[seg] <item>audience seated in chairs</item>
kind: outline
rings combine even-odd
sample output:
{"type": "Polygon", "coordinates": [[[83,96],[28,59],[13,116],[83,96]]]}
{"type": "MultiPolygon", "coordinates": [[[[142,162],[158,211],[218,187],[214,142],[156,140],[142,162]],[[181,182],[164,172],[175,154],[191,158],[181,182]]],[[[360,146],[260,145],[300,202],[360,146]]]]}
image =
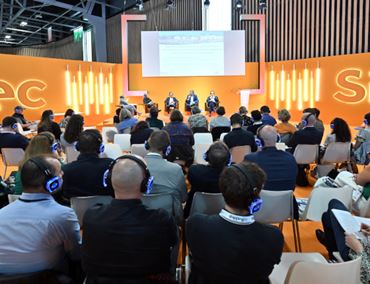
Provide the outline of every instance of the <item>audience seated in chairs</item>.
{"type": "Polygon", "coordinates": [[[360,240],[356,235],[345,232],[332,211],[334,209],[348,211],[348,210],[337,198],[330,201],[328,207],[328,211],[322,215],[322,220],[324,231],[316,230],[316,235],[320,243],[326,247],[328,251],[330,259],[335,259],[332,253],[338,251],[342,259],[345,261],[362,257],[361,268],[361,280],[364,284],[370,282],[370,244],[369,240],[370,232],[370,226],[363,224],[361,226],[361,232],[362,236],[360,240]]]}
{"type": "Polygon", "coordinates": [[[130,133],[132,128],[138,121],[133,115],[130,110],[126,109],[128,108],[123,107],[120,112],[120,121],[116,126],[117,130],[120,134],[125,133],[130,133]]]}
{"type": "Polygon", "coordinates": [[[159,119],[158,118],[158,113],[161,111],[157,109],[159,108],[152,107],[150,110],[150,115],[146,120],[146,121],[149,125],[151,128],[155,128],[162,129],[164,125],[163,121],[159,119]]]}
{"type": "Polygon", "coordinates": [[[5,117],[2,121],[2,129],[0,133],[0,151],[2,147],[3,148],[20,148],[24,150],[26,149],[29,143],[28,139],[22,135],[18,133],[17,123],[18,123],[16,119],[13,117],[7,116],[9,117],[5,117]]]}
{"type": "Polygon", "coordinates": [[[201,112],[200,108],[196,106],[195,106],[191,108],[191,116],[189,116],[188,120],[188,124],[191,129],[193,133],[197,133],[208,132],[208,123],[207,119],[201,112]]]}
{"type": "Polygon", "coordinates": [[[12,189],[14,194],[20,195],[23,191],[23,186],[21,181],[21,177],[20,175],[23,164],[31,158],[42,155],[47,155],[53,157],[57,159],[62,163],[60,157],[58,153],[58,148],[59,146],[53,134],[49,132],[42,132],[32,138],[25,152],[24,157],[19,166],[19,168],[15,175],[15,185],[12,189]]]}
{"type": "Polygon", "coordinates": [[[241,106],[238,113],[242,116],[243,119],[242,126],[247,128],[247,127],[253,123],[251,119],[247,114],[248,114],[248,111],[246,107],[245,106],[241,106]]]}
{"type": "Polygon", "coordinates": [[[324,146],[327,147],[330,143],[339,142],[350,142],[352,141],[350,128],[349,127],[346,121],[341,118],[335,118],[330,122],[331,133],[327,135],[326,140],[325,138],[324,146]]]}
{"type": "Polygon", "coordinates": [[[206,159],[205,160],[209,163],[206,165],[200,165],[202,164],[193,165],[189,168],[188,177],[189,182],[191,186],[191,190],[188,194],[188,199],[184,211],[184,216],[186,219],[189,215],[193,198],[195,192],[200,192],[219,193],[219,177],[223,169],[231,163],[231,157],[230,152],[227,146],[222,142],[218,141],[213,143],[205,154],[206,159]]]}
{"type": "Polygon", "coordinates": [[[149,124],[145,121],[139,121],[133,128],[131,132],[131,134],[130,141],[131,145],[136,144],[144,144],[148,139],[151,134],[154,130],[150,128],[149,129],[149,124]]]}
{"type": "Polygon", "coordinates": [[[64,151],[66,147],[73,147],[74,145],[78,140],[79,135],[80,135],[83,130],[84,120],[83,116],[77,114],[71,116],[68,121],[69,121],[66,127],[65,132],[61,134],[60,138],[60,142],[63,149],[64,151]]]}
{"type": "Polygon", "coordinates": [[[365,114],[363,124],[364,124],[364,128],[360,130],[359,131],[356,136],[356,142],[354,146],[355,151],[356,150],[360,147],[362,143],[370,141],[370,113],[366,113],[368,114],[365,114]]]}
{"type": "Polygon", "coordinates": [[[149,152],[145,157],[145,161],[147,162],[147,166],[151,174],[154,178],[152,193],[168,193],[172,195],[177,203],[176,210],[176,214],[177,216],[181,215],[182,220],[182,208],[181,204],[185,202],[187,198],[187,192],[184,175],[181,166],[175,163],[170,162],[164,159],[171,153],[170,137],[167,132],[163,130],[159,131],[156,131],[152,133],[146,145],[149,151],[149,152]]]}
{"type": "Polygon", "coordinates": [[[62,190],[63,196],[67,198],[82,196],[105,195],[113,195],[113,190],[110,188],[105,188],[103,182],[103,177],[105,172],[109,167],[110,164],[113,160],[109,158],[100,158],[98,154],[104,152],[104,146],[102,143],[102,137],[98,130],[94,129],[90,129],[82,132],[76,145],[76,148],[80,153],[76,161],[65,165],[63,165],[64,179],[62,190]]]}
{"type": "Polygon", "coordinates": [[[57,140],[60,140],[61,133],[62,133],[60,128],[58,124],[54,121],[54,114],[52,110],[45,110],[42,114],[42,116],[37,128],[38,133],[44,132],[46,131],[50,132],[54,135],[57,140]]]}
{"type": "Polygon", "coordinates": [[[0,274],[13,274],[28,273],[51,269],[62,271],[65,266],[66,254],[73,260],[78,260],[80,256],[79,246],[80,242],[80,229],[76,215],[72,209],[58,204],[50,194],[59,189],[62,183],[62,172],[60,162],[53,157],[43,156],[37,156],[28,160],[23,164],[20,176],[25,190],[18,200],[8,205],[0,210],[0,253],[1,257],[0,266],[0,274]]]}
{"type": "Polygon", "coordinates": [[[109,205],[97,205],[86,212],[84,216],[83,225],[84,230],[83,235],[82,256],[83,266],[87,274],[86,283],[113,283],[108,281],[117,281],[115,283],[155,283],[160,280],[171,280],[170,269],[170,258],[171,250],[178,240],[178,230],[173,217],[169,213],[162,209],[155,210],[146,208],[142,203],[141,199],[142,193],[150,192],[150,183],[151,177],[144,160],[137,156],[126,155],[119,158],[111,165],[107,179],[107,183],[111,183],[115,193],[115,197],[109,205]]]}
{"type": "Polygon", "coordinates": [[[221,106],[217,108],[216,113],[218,116],[214,118],[210,121],[210,130],[211,130],[216,127],[229,127],[231,126],[230,121],[227,117],[224,116],[226,112],[225,113],[225,108],[222,106],[221,106]]]}
{"type": "Polygon", "coordinates": [[[64,115],[64,118],[60,121],[59,126],[62,128],[66,128],[67,125],[72,115],[74,115],[74,110],[72,109],[67,109],[64,115]]]}
{"type": "Polygon", "coordinates": [[[121,108],[116,108],[114,117],[113,118],[113,125],[115,126],[120,122],[120,118],[118,117],[120,117],[120,113],[122,108],[120,107],[121,108]]]}
{"type": "Polygon", "coordinates": [[[253,122],[252,124],[248,126],[247,130],[251,132],[255,135],[256,135],[257,129],[263,125],[262,118],[262,116],[259,110],[253,110],[251,113],[252,120],[253,122]]]}
{"type": "Polygon", "coordinates": [[[289,121],[291,117],[291,115],[288,110],[284,109],[282,109],[278,111],[278,119],[282,122],[274,125],[281,138],[281,142],[286,143],[291,137],[297,129],[296,128],[293,124],[289,123],[289,121]]]}
{"type": "Polygon", "coordinates": [[[192,147],[194,144],[194,139],[193,134],[190,129],[183,121],[183,116],[179,110],[173,110],[170,116],[170,123],[166,125],[163,129],[169,134],[171,142],[171,153],[167,156],[167,160],[172,162],[178,160],[184,161],[186,166],[190,166],[193,162],[194,156],[194,151],[192,147]]]}
{"type": "Polygon", "coordinates": [[[224,140],[225,144],[231,149],[234,147],[239,146],[243,146],[248,145],[251,147],[251,151],[253,152],[257,151],[257,145],[256,145],[253,133],[243,128],[242,127],[243,120],[242,116],[236,113],[230,117],[232,127],[232,131],[225,135],[224,140]]]}
{"type": "Polygon", "coordinates": [[[262,116],[262,120],[263,124],[265,124],[273,126],[277,123],[275,119],[275,118],[270,115],[270,110],[268,106],[265,105],[261,107],[260,110],[262,116]]]}
{"type": "MultiPolygon", "coordinates": [[[[319,120],[320,110],[316,108],[307,108],[303,110],[303,114],[306,113],[311,113],[315,116],[316,120],[315,124],[314,125],[315,128],[322,133],[322,137],[323,135],[325,130],[323,122],[320,118],[319,120]]],[[[300,123],[298,126],[299,129],[303,128],[304,126],[300,123]]]]}
{"type": "Polygon", "coordinates": [[[252,163],[242,163],[225,168],[221,175],[219,183],[221,191],[225,200],[225,208],[217,215],[210,215],[196,214],[188,219],[186,231],[191,257],[191,271],[189,283],[269,283],[268,277],[276,264],[280,263],[284,242],[284,238],[279,229],[269,225],[265,225],[254,221],[253,214],[259,210],[261,203],[259,195],[265,181],[265,174],[258,166],[252,163]]]}

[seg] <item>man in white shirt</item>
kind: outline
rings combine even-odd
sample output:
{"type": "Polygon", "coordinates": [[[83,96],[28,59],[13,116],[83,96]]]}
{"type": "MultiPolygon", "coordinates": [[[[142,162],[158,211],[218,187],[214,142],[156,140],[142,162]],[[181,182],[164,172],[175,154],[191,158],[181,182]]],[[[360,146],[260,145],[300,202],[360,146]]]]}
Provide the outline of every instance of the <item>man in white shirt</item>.
{"type": "Polygon", "coordinates": [[[8,205],[0,210],[0,274],[14,274],[29,273],[51,269],[62,270],[67,253],[73,261],[80,258],[79,248],[80,242],[80,229],[76,215],[72,209],[58,204],[50,194],[59,189],[62,183],[62,176],[61,165],[59,161],[53,157],[41,156],[37,156],[26,161],[22,167],[20,176],[24,188],[23,193],[18,200],[8,205]]]}
{"type": "Polygon", "coordinates": [[[176,202],[176,209],[179,209],[176,213],[176,218],[182,216],[182,210],[181,203],[185,202],[187,198],[187,193],[184,174],[180,165],[167,161],[163,157],[168,155],[171,150],[170,147],[170,137],[166,131],[160,130],[162,131],[154,131],[151,135],[147,143],[147,147],[149,148],[149,152],[144,159],[146,160],[148,168],[152,176],[154,176],[154,181],[152,193],[170,193],[174,198],[176,202]]]}

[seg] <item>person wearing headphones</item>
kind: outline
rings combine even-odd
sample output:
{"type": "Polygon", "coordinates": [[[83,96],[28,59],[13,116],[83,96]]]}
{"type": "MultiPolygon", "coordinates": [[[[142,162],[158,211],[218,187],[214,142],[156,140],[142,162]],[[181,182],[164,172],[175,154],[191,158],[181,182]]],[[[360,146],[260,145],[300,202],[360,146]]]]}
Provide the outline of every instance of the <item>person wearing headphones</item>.
{"type": "Polygon", "coordinates": [[[185,202],[187,198],[187,192],[184,175],[181,166],[175,163],[170,162],[165,159],[171,151],[170,137],[166,131],[160,130],[152,133],[145,145],[149,152],[144,158],[147,164],[149,170],[154,177],[154,180],[152,193],[171,193],[176,201],[176,207],[180,210],[182,216],[182,209],[181,204],[185,202]]]}
{"type": "Polygon", "coordinates": [[[28,139],[22,135],[18,133],[17,122],[17,120],[13,117],[7,116],[9,117],[5,117],[2,121],[2,128],[0,134],[0,150],[3,148],[20,148],[24,150],[26,149],[29,143],[28,139]]]}
{"type": "Polygon", "coordinates": [[[189,168],[188,175],[188,180],[191,186],[191,190],[188,194],[188,199],[185,206],[184,211],[184,216],[186,219],[189,215],[193,198],[195,192],[201,192],[218,193],[220,192],[219,185],[219,178],[223,169],[227,166],[231,164],[231,155],[229,149],[226,144],[220,141],[217,141],[212,144],[204,155],[204,160],[209,164],[205,165],[199,164],[194,164],[189,168]]]}
{"type": "Polygon", "coordinates": [[[364,128],[360,130],[359,131],[355,138],[356,141],[354,147],[355,150],[359,148],[360,147],[362,143],[370,141],[370,113],[368,113],[364,115],[364,122],[363,120],[364,128]]]}
{"type": "Polygon", "coordinates": [[[191,252],[191,271],[189,283],[228,283],[232,284],[243,283],[269,283],[268,277],[276,264],[280,262],[284,244],[284,237],[278,228],[254,221],[254,215],[263,205],[259,196],[266,179],[265,173],[254,163],[244,162],[232,165],[224,169],[219,180],[220,189],[225,201],[225,207],[216,215],[195,214],[189,217],[186,226],[186,232],[189,248],[191,252]]]}
{"type": "Polygon", "coordinates": [[[286,144],[287,146],[292,148],[291,149],[291,150],[293,154],[295,149],[298,144],[305,144],[316,145],[314,144],[320,145],[322,139],[323,133],[318,130],[315,127],[316,119],[315,114],[307,112],[302,115],[302,120],[300,124],[301,124],[303,128],[295,132],[290,139],[286,144]]]}
{"type": "Polygon", "coordinates": [[[112,188],[105,188],[103,185],[103,175],[113,160],[109,158],[100,158],[99,155],[104,152],[104,146],[102,141],[102,137],[99,131],[95,129],[84,130],[79,136],[79,139],[75,146],[80,153],[76,161],[67,164],[62,167],[64,174],[64,181],[62,189],[62,193],[64,197],[68,198],[82,196],[109,195],[114,196],[112,188]]]}
{"type": "Polygon", "coordinates": [[[18,274],[29,273],[52,269],[61,271],[65,266],[66,254],[72,260],[78,260],[80,256],[80,228],[76,214],[71,208],[60,205],[54,199],[51,194],[57,191],[63,183],[61,164],[56,158],[45,155],[30,158],[23,164],[20,175],[24,189],[22,194],[18,200],[0,209],[0,253],[1,257],[0,266],[0,274],[18,274]]]}
{"type": "Polygon", "coordinates": [[[106,184],[114,189],[115,197],[109,205],[96,205],[85,212],[83,223],[82,262],[87,275],[87,283],[102,283],[103,279],[107,284],[114,279],[116,283],[124,283],[127,279],[131,283],[153,283],[148,280],[171,279],[170,268],[172,247],[178,242],[178,229],[172,216],[163,209],[149,209],[143,205],[141,198],[143,193],[150,193],[153,180],[145,162],[141,157],[133,155],[125,155],[118,158],[112,163],[104,176],[106,184]]]}

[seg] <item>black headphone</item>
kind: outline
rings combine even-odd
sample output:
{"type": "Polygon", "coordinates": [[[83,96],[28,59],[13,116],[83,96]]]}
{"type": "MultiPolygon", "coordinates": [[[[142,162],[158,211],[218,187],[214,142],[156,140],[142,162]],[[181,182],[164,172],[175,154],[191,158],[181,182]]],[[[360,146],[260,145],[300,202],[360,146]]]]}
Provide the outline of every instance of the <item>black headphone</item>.
{"type": "Polygon", "coordinates": [[[154,179],[154,177],[150,175],[150,174],[149,170],[144,162],[138,158],[134,156],[130,155],[124,155],[119,157],[113,161],[112,162],[109,167],[105,172],[103,176],[103,186],[113,188],[112,183],[112,172],[114,167],[117,162],[118,161],[124,159],[128,159],[136,162],[144,171],[144,178],[141,184],[141,192],[144,193],[149,194],[152,190],[154,179]]]}
{"type": "MultiPolygon", "coordinates": [[[[226,165],[229,166],[231,165],[232,161],[232,157],[230,152],[228,148],[222,143],[220,144],[224,147],[228,154],[227,162],[226,165]]],[[[209,162],[209,154],[210,148],[204,153],[203,158],[206,162],[209,162]]]]}
{"type": "MultiPolygon", "coordinates": [[[[166,157],[170,154],[172,149],[171,144],[170,144],[164,148],[163,151],[163,155],[166,157]]],[[[149,150],[150,149],[150,145],[147,139],[144,143],[144,146],[146,150],[149,150]]]]}
{"type": "Polygon", "coordinates": [[[59,143],[58,142],[54,142],[54,140],[48,135],[44,133],[37,134],[40,136],[46,137],[48,140],[51,147],[51,151],[53,152],[57,151],[59,147],[59,143]]]}
{"type": "Polygon", "coordinates": [[[307,115],[301,122],[302,126],[305,127],[308,125],[308,118],[313,115],[315,114],[311,113],[307,115]]]}
{"type": "MultiPolygon", "coordinates": [[[[256,133],[256,137],[257,136],[255,140],[256,145],[261,148],[264,147],[265,144],[263,139],[260,135],[261,130],[268,124],[266,124],[261,126],[257,129],[256,133]]],[[[276,143],[279,143],[281,140],[281,138],[279,134],[277,132],[277,139],[276,143]]]]}
{"type": "MultiPolygon", "coordinates": [[[[98,142],[99,146],[97,150],[97,153],[100,154],[104,152],[105,151],[105,147],[103,143],[102,139],[99,134],[93,131],[89,131],[85,133],[87,133],[95,138],[96,138],[97,142],[98,142]]],[[[78,151],[80,151],[79,140],[75,143],[75,149],[78,151]]]]}
{"type": "MultiPolygon", "coordinates": [[[[263,200],[259,197],[257,196],[256,198],[257,192],[257,187],[255,186],[253,186],[253,195],[255,195],[252,202],[249,207],[249,212],[251,215],[257,212],[261,209],[263,202],[263,200]]],[[[251,180],[248,175],[239,165],[235,164],[234,164],[230,166],[233,167],[237,169],[245,178],[247,182],[248,183],[252,185],[251,180]]]]}
{"type": "Polygon", "coordinates": [[[44,189],[50,193],[54,192],[61,187],[62,183],[62,179],[60,177],[56,176],[53,175],[52,172],[49,167],[44,161],[44,160],[39,157],[33,157],[35,158],[30,158],[29,161],[30,161],[36,165],[37,167],[42,173],[46,178],[45,184],[44,185],[44,189]]]}

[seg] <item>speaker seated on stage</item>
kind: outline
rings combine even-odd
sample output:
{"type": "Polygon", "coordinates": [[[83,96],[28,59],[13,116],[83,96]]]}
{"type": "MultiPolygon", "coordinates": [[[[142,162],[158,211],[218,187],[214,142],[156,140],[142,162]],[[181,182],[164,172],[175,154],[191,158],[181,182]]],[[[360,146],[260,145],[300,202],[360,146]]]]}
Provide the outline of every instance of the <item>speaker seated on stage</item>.
{"type": "Polygon", "coordinates": [[[242,124],[243,120],[242,116],[237,113],[235,113],[230,118],[232,126],[232,131],[225,135],[224,140],[225,144],[231,149],[234,147],[238,146],[242,146],[249,145],[251,148],[252,153],[257,151],[257,146],[254,137],[253,133],[249,131],[244,128],[242,128],[242,124]]]}
{"type": "Polygon", "coordinates": [[[219,100],[218,96],[216,96],[214,91],[212,90],[206,100],[206,110],[210,111],[209,112],[210,117],[213,111],[214,113],[215,111],[219,106],[219,100]]]}
{"type": "Polygon", "coordinates": [[[33,157],[24,162],[20,173],[20,177],[23,185],[23,192],[18,200],[0,209],[0,253],[1,257],[0,274],[26,274],[50,269],[61,271],[66,267],[65,260],[80,260],[80,228],[76,214],[71,208],[58,204],[51,194],[58,191],[63,182],[61,164],[57,158],[45,155],[33,157]]]}
{"type": "Polygon", "coordinates": [[[99,155],[104,152],[104,146],[102,142],[102,137],[98,130],[94,129],[90,129],[82,132],[76,145],[76,148],[80,153],[76,161],[63,165],[62,167],[64,174],[64,180],[62,188],[62,193],[64,197],[68,198],[82,196],[109,195],[113,196],[113,192],[111,188],[104,188],[102,176],[103,177],[104,173],[108,168],[110,164],[113,160],[109,158],[100,158],[99,155]]]}
{"type": "Polygon", "coordinates": [[[148,113],[150,109],[154,106],[158,108],[158,104],[153,102],[146,93],[145,95],[144,93],[143,98],[143,103],[145,107],[145,113],[148,113]]]}
{"type": "Polygon", "coordinates": [[[173,92],[169,92],[169,94],[165,101],[165,109],[167,113],[169,113],[174,109],[178,109],[179,103],[179,101],[174,96],[173,92]]]}
{"type": "Polygon", "coordinates": [[[130,283],[151,283],[156,280],[172,280],[170,275],[171,261],[171,252],[178,240],[178,229],[173,217],[163,209],[149,209],[143,205],[141,198],[143,193],[150,193],[153,180],[145,162],[141,157],[132,155],[125,155],[116,159],[104,176],[106,185],[114,189],[115,197],[110,204],[94,206],[85,213],[83,223],[84,232],[83,236],[82,255],[83,267],[87,274],[87,283],[125,283],[126,279],[130,283]]]}
{"type": "Polygon", "coordinates": [[[216,215],[195,214],[188,219],[186,226],[186,235],[191,253],[191,273],[189,279],[189,284],[202,283],[269,283],[269,277],[275,265],[280,262],[284,244],[284,238],[280,230],[273,226],[256,222],[253,215],[263,206],[262,201],[259,196],[266,178],[265,173],[254,163],[243,162],[224,169],[219,179],[219,187],[225,201],[225,207],[216,215]]]}
{"type": "Polygon", "coordinates": [[[197,96],[194,92],[194,90],[190,90],[190,91],[186,98],[185,103],[185,111],[189,111],[190,112],[192,107],[195,106],[199,106],[199,100],[197,96]]]}
{"type": "Polygon", "coordinates": [[[191,116],[189,116],[188,120],[188,124],[191,129],[193,133],[206,132],[208,132],[208,121],[206,117],[202,114],[200,108],[196,106],[195,106],[191,108],[191,116]]]}
{"type": "Polygon", "coordinates": [[[194,164],[190,166],[188,173],[188,180],[191,186],[191,190],[188,194],[188,199],[185,206],[184,211],[184,216],[186,219],[189,215],[193,199],[195,192],[220,193],[219,186],[219,178],[223,169],[231,164],[231,155],[229,149],[226,144],[220,141],[217,141],[212,144],[204,155],[204,159],[209,164],[205,165],[199,164],[194,164]]]}

